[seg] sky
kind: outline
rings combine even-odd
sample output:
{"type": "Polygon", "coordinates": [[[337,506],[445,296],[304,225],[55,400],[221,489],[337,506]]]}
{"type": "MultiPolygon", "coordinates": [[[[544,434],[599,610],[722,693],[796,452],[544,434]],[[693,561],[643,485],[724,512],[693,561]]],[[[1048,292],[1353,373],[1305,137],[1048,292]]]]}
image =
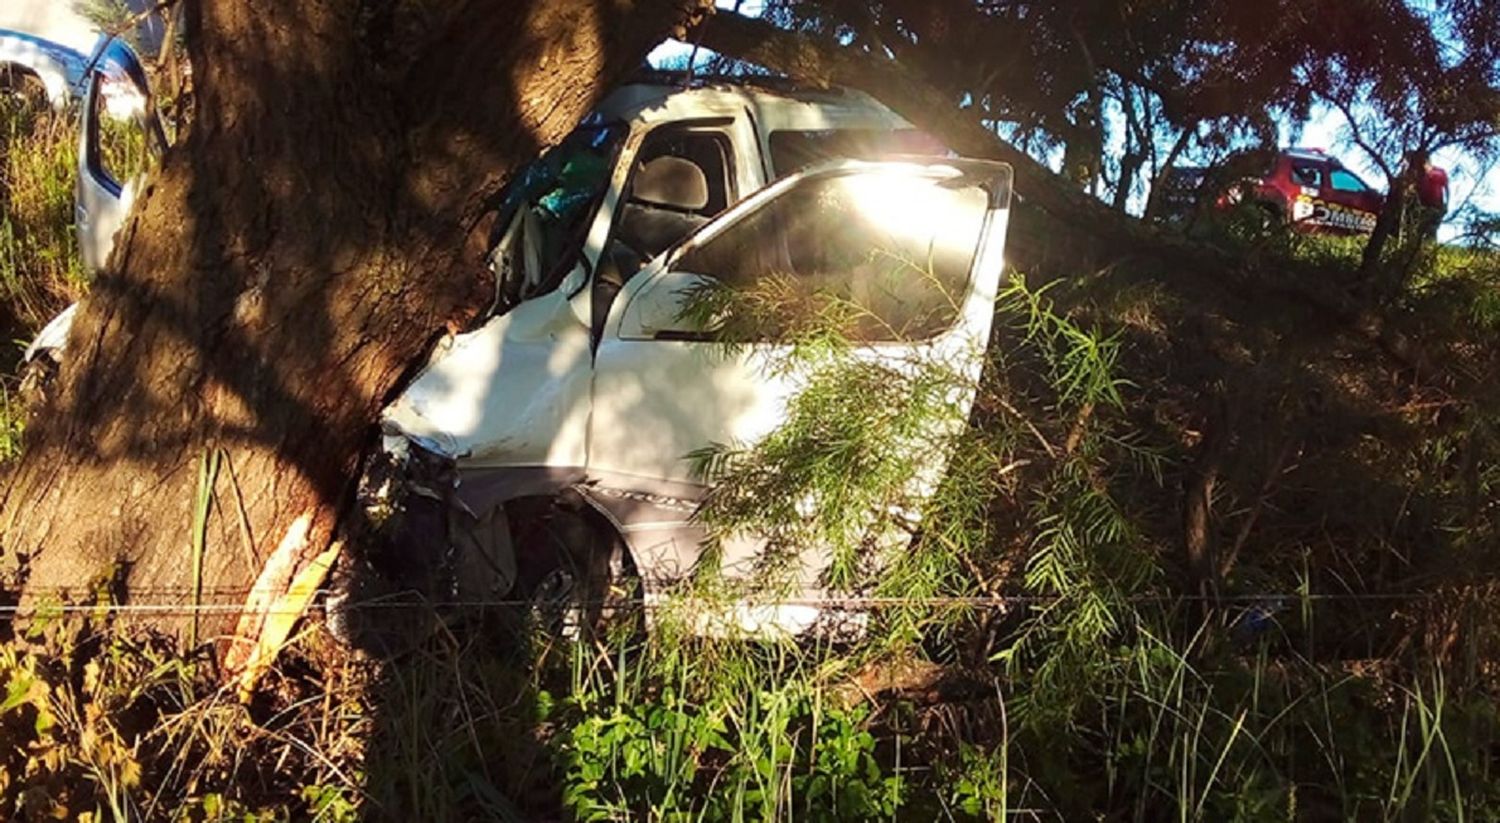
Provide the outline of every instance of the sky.
{"type": "MultiPolygon", "coordinates": [[[[1448,170],[1450,179],[1450,219],[1467,203],[1485,211],[1500,213],[1500,165],[1485,168],[1466,152],[1449,148],[1434,154],[1434,164],[1448,170]]],[[[1314,110],[1312,118],[1303,127],[1299,146],[1323,148],[1336,155],[1347,166],[1376,188],[1384,190],[1388,185],[1384,175],[1366,155],[1349,141],[1343,115],[1327,106],[1314,110]]],[[[1440,240],[1449,241],[1459,234],[1461,228],[1451,219],[1444,224],[1439,233],[1440,240]]]]}
{"type": "MultiPolygon", "coordinates": [[[[1459,234],[1460,228],[1453,219],[1464,205],[1470,203],[1482,210],[1500,214],[1500,164],[1486,168],[1462,151],[1447,149],[1435,154],[1434,162],[1448,171],[1450,178],[1450,218],[1440,230],[1439,239],[1450,240],[1459,234]]],[[[1310,119],[1302,125],[1296,146],[1321,148],[1337,157],[1373,187],[1384,191],[1389,185],[1379,167],[1349,140],[1343,116],[1332,107],[1322,106],[1313,109],[1310,119]]],[[[648,57],[649,64],[659,67],[665,64],[679,65],[694,50],[690,44],[669,40],[659,45],[648,57]]],[[[715,0],[720,8],[733,9],[750,16],[757,16],[764,5],[760,0],[715,0]]],[[[1283,147],[1291,147],[1287,137],[1295,131],[1292,123],[1282,123],[1281,128],[1283,147]]],[[[1137,192],[1130,205],[1137,214],[1144,206],[1144,192],[1137,192]]],[[[1044,159],[1056,170],[1061,164],[1061,150],[1044,159]]],[[[698,52],[695,64],[701,65],[713,55],[705,49],[698,52]]]]}

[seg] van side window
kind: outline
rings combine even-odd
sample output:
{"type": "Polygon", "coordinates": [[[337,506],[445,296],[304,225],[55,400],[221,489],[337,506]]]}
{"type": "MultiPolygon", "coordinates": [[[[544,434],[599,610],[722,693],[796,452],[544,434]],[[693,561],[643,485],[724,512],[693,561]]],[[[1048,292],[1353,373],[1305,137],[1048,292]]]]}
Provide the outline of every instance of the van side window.
{"type": "Polygon", "coordinates": [[[723,288],[726,308],[719,331],[731,342],[784,341],[806,330],[798,325],[833,323],[846,338],[865,342],[922,340],[944,332],[958,320],[987,210],[987,194],[977,185],[954,185],[930,176],[888,172],[863,172],[812,179],[768,204],[705,243],[684,253],[672,269],[713,278],[723,288]]]}
{"type": "Polygon", "coordinates": [[[614,218],[610,238],[601,256],[592,289],[592,317],[593,339],[597,341],[615,296],[623,286],[647,262],[674,245],[723,210],[735,199],[731,145],[725,133],[700,128],[663,126],[648,134],[642,144],[614,218]]]}
{"type": "Polygon", "coordinates": [[[733,199],[731,153],[728,137],[722,132],[667,127],[657,129],[647,136],[639,151],[616,218],[613,239],[639,255],[644,262],[666,250],[709,219],[726,209],[733,199]]]}

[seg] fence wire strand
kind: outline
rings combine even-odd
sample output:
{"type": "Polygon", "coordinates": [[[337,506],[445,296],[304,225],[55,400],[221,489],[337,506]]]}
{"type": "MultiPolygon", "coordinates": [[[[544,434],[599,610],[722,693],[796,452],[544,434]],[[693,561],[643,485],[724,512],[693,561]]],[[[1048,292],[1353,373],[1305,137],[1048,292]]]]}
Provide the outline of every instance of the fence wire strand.
{"type": "MultiPolygon", "coordinates": [[[[966,596],[885,597],[879,596],[769,597],[741,597],[722,600],[669,594],[621,601],[618,597],[568,601],[569,606],[651,610],[675,609],[700,603],[737,608],[809,607],[828,610],[867,611],[901,608],[967,609],[1001,611],[1058,603],[1067,599],[1065,595],[966,596]]],[[[1434,601],[1459,599],[1463,591],[1437,592],[1316,593],[1280,592],[1217,596],[1151,594],[1124,597],[1121,601],[1144,605],[1166,605],[1198,603],[1246,607],[1285,607],[1301,603],[1434,601]]],[[[246,611],[243,599],[250,591],[222,589],[214,593],[238,599],[225,602],[136,602],[60,603],[43,601],[0,603],[0,616],[21,617],[73,614],[103,615],[126,614],[184,615],[205,614],[237,614],[246,611]]],[[[537,599],[510,597],[431,601],[398,594],[390,598],[350,601],[336,597],[295,609],[272,607],[254,610],[266,614],[298,612],[314,613],[344,610],[375,610],[396,609],[455,610],[497,608],[521,608],[540,605],[537,599]]],[[[191,596],[191,590],[163,588],[135,593],[191,596]]]]}

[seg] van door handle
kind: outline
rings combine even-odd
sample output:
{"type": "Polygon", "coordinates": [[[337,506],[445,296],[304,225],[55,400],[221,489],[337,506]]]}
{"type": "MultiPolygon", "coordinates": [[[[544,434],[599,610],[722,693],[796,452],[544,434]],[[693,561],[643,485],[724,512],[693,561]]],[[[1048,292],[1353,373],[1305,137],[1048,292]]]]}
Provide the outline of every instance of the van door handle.
{"type": "Polygon", "coordinates": [[[712,332],[665,329],[656,331],[652,336],[652,340],[694,342],[714,342],[716,338],[712,332]]]}

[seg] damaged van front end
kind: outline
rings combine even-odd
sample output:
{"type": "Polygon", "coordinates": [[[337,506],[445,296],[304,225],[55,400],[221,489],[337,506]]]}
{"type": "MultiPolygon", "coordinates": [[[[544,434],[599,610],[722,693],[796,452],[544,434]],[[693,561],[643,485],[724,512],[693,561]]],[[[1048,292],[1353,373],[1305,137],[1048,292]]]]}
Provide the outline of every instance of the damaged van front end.
{"type": "MultiPolygon", "coordinates": [[[[712,561],[724,577],[749,582],[759,566],[765,543],[753,535],[717,543],[706,553],[705,530],[694,516],[711,488],[690,457],[717,444],[754,444],[781,425],[802,381],[784,366],[791,345],[774,334],[726,343],[719,328],[688,311],[691,296],[704,288],[749,289],[760,279],[783,278],[848,302],[869,317],[852,342],[851,356],[894,368],[926,358],[966,364],[965,385],[977,383],[980,358],[963,356],[985,348],[1001,273],[1010,191],[1009,167],[980,161],[936,159],[893,162],[840,161],[799,172],[748,197],[636,271],[612,283],[605,265],[578,264],[548,292],[528,297],[473,331],[444,340],[425,369],[381,417],[384,448],[362,486],[369,521],[396,525],[415,553],[440,538],[447,580],[439,595],[465,600],[571,598],[576,615],[628,589],[651,607],[685,595],[682,585],[712,561]]],[[[848,631],[862,619],[819,607],[838,595],[822,582],[830,559],[823,547],[807,546],[796,559],[805,588],[781,599],[743,599],[698,617],[696,629],[713,635],[848,631]]],[[[685,204],[702,202],[702,189],[691,174],[676,188],[685,204]]],[[[948,455],[931,454],[922,458],[939,475],[948,455]]],[[[973,404],[972,388],[951,397],[962,410],[973,404]]]]}

